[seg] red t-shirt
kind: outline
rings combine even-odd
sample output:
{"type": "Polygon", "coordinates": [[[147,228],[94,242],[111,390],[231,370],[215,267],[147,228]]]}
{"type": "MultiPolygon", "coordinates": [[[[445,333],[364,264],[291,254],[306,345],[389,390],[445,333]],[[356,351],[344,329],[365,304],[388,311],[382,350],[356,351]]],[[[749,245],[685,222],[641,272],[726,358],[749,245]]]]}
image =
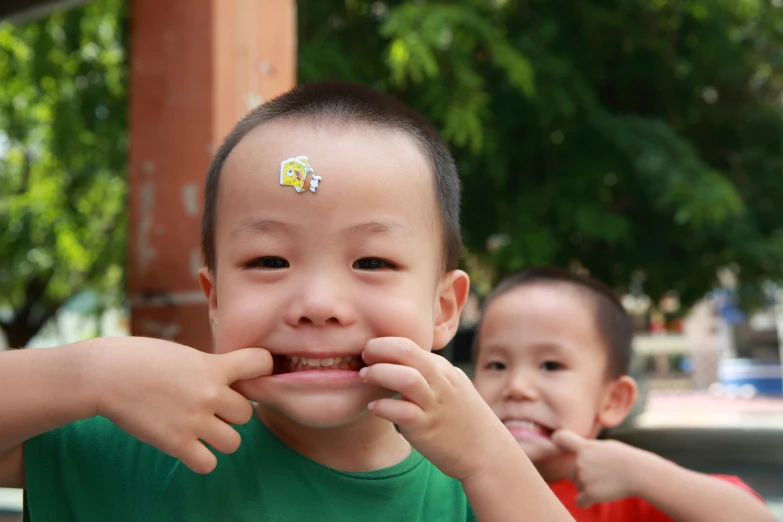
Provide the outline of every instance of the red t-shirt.
{"type": "MultiPolygon", "coordinates": [[[[564,480],[550,485],[553,492],[577,522],[623,522],[627,521],[642,522],[675,522],[675,521],[642,499],[632,497],[610,502],[592,505],[586,509],[580,508],[576,502],[578,491],[575,485],[571,481],[564,480]]],[[[719,475],[712,475],[716,478],[724,480],[752,493],[760,498],[752,489],[739,478],[735,476],[719,475]]]]}

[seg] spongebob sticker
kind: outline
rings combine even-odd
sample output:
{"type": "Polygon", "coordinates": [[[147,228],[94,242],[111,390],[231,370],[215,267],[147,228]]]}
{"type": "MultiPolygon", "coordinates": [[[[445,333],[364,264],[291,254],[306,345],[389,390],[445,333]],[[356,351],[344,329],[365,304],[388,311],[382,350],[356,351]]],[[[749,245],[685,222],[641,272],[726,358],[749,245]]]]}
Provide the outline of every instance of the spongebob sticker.
{"type": "Polygon", "coordinates": [[[321,177],[315,175],[306,156],[298,156],[296,157],[287,159],[281,162],[280,179],[280,184],[284,186],[292,186],[297,192],[302,193],[308,190],[314,193],[317,191],[321,177]]]}

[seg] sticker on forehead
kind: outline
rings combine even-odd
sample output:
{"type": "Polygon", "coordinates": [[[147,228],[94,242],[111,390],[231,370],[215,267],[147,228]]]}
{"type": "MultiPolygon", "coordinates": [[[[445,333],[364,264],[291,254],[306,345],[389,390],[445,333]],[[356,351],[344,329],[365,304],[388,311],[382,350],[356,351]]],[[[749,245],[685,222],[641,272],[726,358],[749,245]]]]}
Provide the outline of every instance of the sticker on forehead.
{"type": "Polygon", "coordinates": [[[296,157],[287,159],[281,162],[280,179],[280,184],[284,186],[292,186],[298,193],[303,193],[308,190],[314,193],[317,191],[321,177],[315,175],[306,156],[298,156],[296,157]]]}

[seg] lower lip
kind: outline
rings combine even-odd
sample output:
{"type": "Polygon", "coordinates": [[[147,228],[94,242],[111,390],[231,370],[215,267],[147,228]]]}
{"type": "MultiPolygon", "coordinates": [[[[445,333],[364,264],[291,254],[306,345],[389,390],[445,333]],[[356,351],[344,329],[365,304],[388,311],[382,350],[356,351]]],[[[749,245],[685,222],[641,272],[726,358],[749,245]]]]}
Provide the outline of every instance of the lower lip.
{"type": "Polygon", "coordinates": [[[278,374],[268,377],[270,379],[290,383],[350,383],[358,383],[362,382],[358,371],[351,370],[329,369],[322,369],[320,370],[311,370],[291,372],[278,374]]]}
{"type": "Polygon", "coordinates": [[[518,426],[508,427],[509,431],[516,440],[525,439],[530,439],[549,440],[549,437],[546,436],[537,431],[534,431],[528,428],[518,426]]]}

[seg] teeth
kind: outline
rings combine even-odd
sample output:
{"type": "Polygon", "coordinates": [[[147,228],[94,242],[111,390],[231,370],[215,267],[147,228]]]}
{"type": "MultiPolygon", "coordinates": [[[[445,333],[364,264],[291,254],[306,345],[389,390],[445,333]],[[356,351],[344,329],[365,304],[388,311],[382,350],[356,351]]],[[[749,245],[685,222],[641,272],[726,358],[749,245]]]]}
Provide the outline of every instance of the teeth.
{"type": "Polygon", "coordinates": [[[540,427],[535,423],[530,421],[522,420],[510,420],[505,422],[506,427],[519,427],[528,429],[532,431],[537,431],[540,427]]]}
{"type": "Polygon", "coordinates": [[[307,367],[318,368],[326,368],[339,365],[357,363],[361,357],[355,356],[345,356],[322,358],[323,359],[315,358],[311,358],[296,356],[286,356],[287,360],[294,366],[299,365],[303,365],[307,367]]]}

